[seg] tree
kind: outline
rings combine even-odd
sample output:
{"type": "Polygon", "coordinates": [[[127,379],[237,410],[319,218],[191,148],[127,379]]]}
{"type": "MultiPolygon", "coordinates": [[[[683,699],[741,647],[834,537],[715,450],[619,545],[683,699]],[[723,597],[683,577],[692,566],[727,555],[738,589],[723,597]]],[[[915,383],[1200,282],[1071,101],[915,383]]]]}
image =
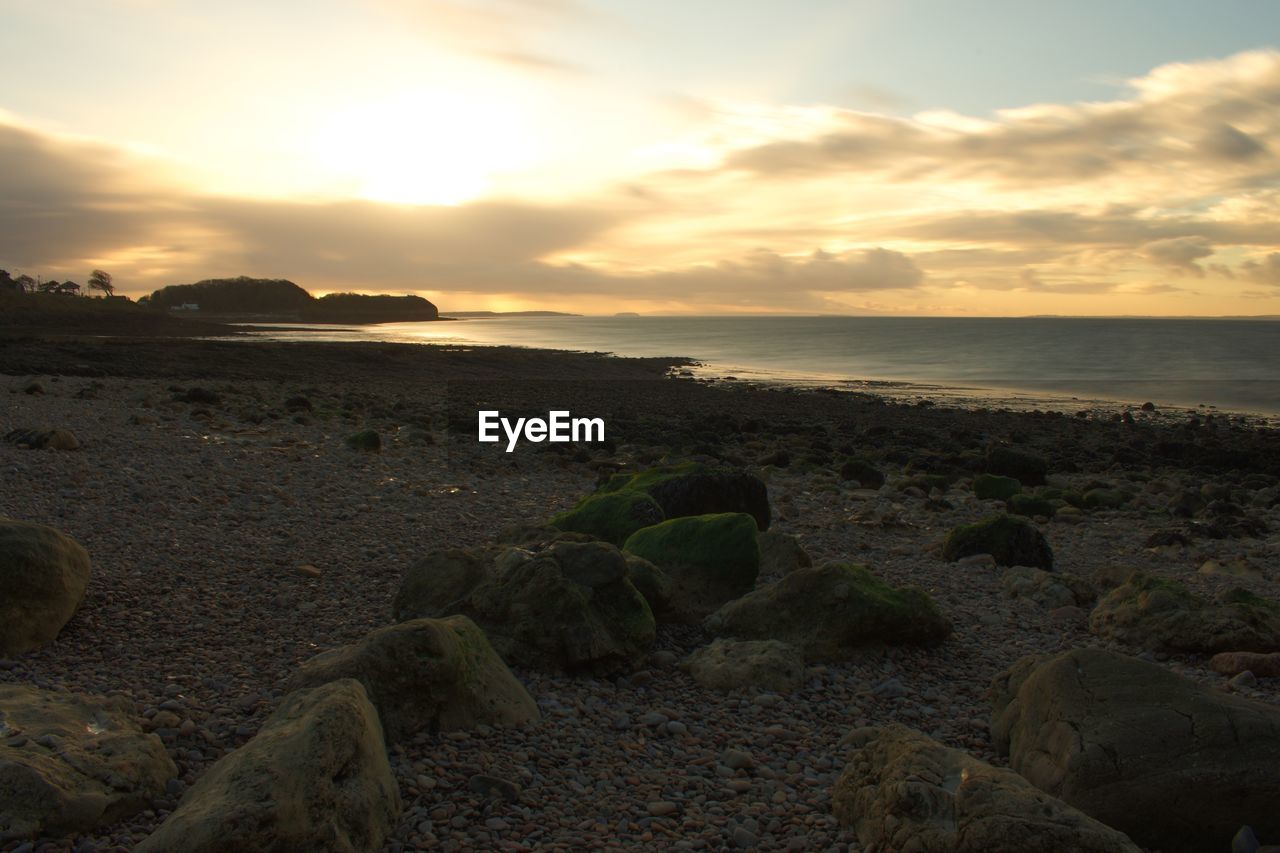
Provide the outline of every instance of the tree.
{"type": "Polygon", "coordinates": [[[38,292],[50,294],[57,292],[61,284],[56,280],[42,281],[38,286],[38,292]]]}
{"type": "Polygon", "coordinates": [[[30,276],[25,274],[21,274],[15,280],[23,292],[31,293],[35,292],[36,286],[36,281],[30,276]]]}
{"type": "Polygon", "coordinates": [[[108,273],[100,269],[96,269],[90,274],[87,287],[91,290],[101,290],[105,296],[109,297],[113,295],[114,286],[112,282],[112,276],[108,273]]]}

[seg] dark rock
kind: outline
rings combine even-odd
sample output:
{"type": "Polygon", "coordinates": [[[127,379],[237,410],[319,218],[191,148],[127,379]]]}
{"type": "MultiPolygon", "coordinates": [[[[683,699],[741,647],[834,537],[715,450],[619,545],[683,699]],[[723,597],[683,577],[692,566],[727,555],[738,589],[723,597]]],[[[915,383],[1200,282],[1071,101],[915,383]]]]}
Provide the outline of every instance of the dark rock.
{"type": "Polygon", "coordinates": [[[1053,555],[1046,539],[1036,526],[1022,518],[1000,515],[976,524],[953,528],[945,539],[942,552],[945,560],[952,561],[979,554],[991,554],[999,566],[1029,566],[1051,571],[1053,567],[1053,555]]]}
{"type": "Polygon", "coordinates": [[[623,549],[656,565],[669,580],[668,602],[682,621],[698,621],[726,602],[752,590],[759,573],[760,559],[755,521],[744,512],[674,518],[638,531],[626,540],[623,549]]]}
{"type": "Polygon", "coordinates": [[[1101,600],[1090,617],[1090,629],[1096,635],[1152,650],[1212,653],[1227,651],[1270,652],[1280,650],[1280,604],[1242,589],[1227,590],[1212,601],[1202,598],[1176,582],[1136,573],[1101,600]]]}
{"type": "Polygon", "coordinates": [[[1023,485],[1032,486],[1044,485],[1048,469],[1047,462],[1040,456],[1006,447],[997,446],[991,448],[986,455],[984,467],[985,473],[1000,475],[1015,478],[1023,485]]]}
{"type": "Polygon", "coordinates": [[[38,648],[54,640],[79,607],[84,596],[91,570],[89,554],[79,544],[55,529],[42,525],[0,518],[0,655],[12,655],[38,648]]]}
{"type": "Polygon", "coordinates": [[[726,604],[705,620],[704,628],[713,636],[747,639],[777,639],[801,649],[807,661],[842,660],[858,648],[906,644],[935,646],[951,633],[951,625],[927,594],[916,587],[892,588],[862,566],[829,563],[822,566],[795,570],[775,583],[726,604]]]}
{"type": "Polygon", "coordinates": [[[1123,831],[1142,846],[1177,853],[1227,849],[1240,825],[1252,825],[1265,836],[1280,837],[1280,773],[1280,711],[1273,706],[1204,687],[1155,665],[1099,649],[1077,649],[1051,657],[1026,657],[993,682],[992,741],[999,753],[1008,756],[1010,766],[1039,788],[1110,826],[1123,831]]]}
{"type": "Polygon", "coordinates": [[[859,459],[850,459],[843,463],[839,471],[840,479],[846,481],[857,481],[860,487],[871,489],[881,489],[886,481],[884,473],[867,461],[859,459]]]}

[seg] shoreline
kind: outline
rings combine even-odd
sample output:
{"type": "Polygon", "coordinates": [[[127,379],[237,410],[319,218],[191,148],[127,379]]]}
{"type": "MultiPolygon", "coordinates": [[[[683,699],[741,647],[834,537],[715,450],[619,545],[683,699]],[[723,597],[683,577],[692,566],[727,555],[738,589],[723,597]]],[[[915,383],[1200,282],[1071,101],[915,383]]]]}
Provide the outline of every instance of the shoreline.
{"type": "MultiPolygon", "coordinates": [[[[948,529],[990,516],[998,507],[971,487],[985,447],[1005,444],[1045,458],[1055,488],[1123,492],[1126,502],[1035,521],[1053,548],[1056,570],[1103,594],[1135,569],[1178,582],[1206,597],[1238,585],[1275,599],[1280,591],[1280,438],[1273,430],[1206,419],[1196,426],[1139,413],[1134,421],[898,403],[846,392],[674,377],[688,362],[508,348],[145,339],[0,342],[0,430],[63,427],[81,439],[77,451],[31,450],[0,441],[0,515],[55,526],[87,548],[94,564],[86,600],[53,644],[0,662],[0,683],[121,696],[162,740],[180,775],[149,810],[76,837],[35,839],[61,849],[84,843],[126,851],[150,834],[213,764],[249,741],[283,699],[285,682],[307,659],[388,624],[401,577],[426,552],[485,545],[506,526],[539,522],[570,508],[608,473],[694,457],[750,470],[766,481],[776,532],[794,537],[815,562],[859,562],[890,583],[925,589],[956,628],[939,648],[873,648],[836,662],[810,663],[800,686],[785,694],[749,688],[722,694],[697,683],[678,663],[709,640],[697,626],[659,625],[654,648],[637,671],[603,678],[512,667],[543,713],[536,725],[417,735],[389,750],[405,809],[386,850],[627,846],[658,851],[682,840],[715,850],[750,835],[761,849],[859,849],[856,836],[832,816],[831,790],[846,758],[839,739],[850,729],[899,721],[986,761],[1004,765],[989,736],[991,679],[1024,656],[1090,646],[1144,653],[1089,633],[1087,606],[1058,608],[1016,593],[1016,571],[943,561],[939,546],[948,529]],[[512,455],[474,440],[477,401],[515,412],[562,408],[607,418],[606,443],[589,445],[522,445],[512,455]],[[1238,513],[1211,522],[1255,524],[1217,539],[1169,507],[1204,490],[1233,496],[1238,513]],[[475,773],[513,780],[523,789],[518,803],[488,801],[468,788],[475,773]],[[886,476],[878,490],[842,478],[842,461],[865,458],[886,476]],[[725,776],[717,768],[729,749],[748,750],[756,767],[725,776]],[[382,435],[381,453],[353,451],[344,438],[366,428],[382,435]],[[650,812],[653,802],[673,803],[671,814],[650,812]]],[[[1203,653],[1159,653],[1148,658],[1202,685],[1226,687],[1203,653]]],[[[1280,705],[1280,679],[1260,678],[1239,693],[1280,705]]],[[[759,584],[777,580],[785,568],[763,568],[759,584]]]]}

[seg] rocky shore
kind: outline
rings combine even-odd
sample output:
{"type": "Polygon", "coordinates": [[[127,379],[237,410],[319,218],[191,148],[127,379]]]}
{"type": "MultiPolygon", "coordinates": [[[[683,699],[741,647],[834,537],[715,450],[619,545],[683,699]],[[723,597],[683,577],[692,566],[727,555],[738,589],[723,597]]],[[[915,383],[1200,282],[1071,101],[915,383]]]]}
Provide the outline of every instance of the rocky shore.
{"type": "Polygon", "coordinates": [[[82,598],[56,634],[0,658],[0,753],[32,749],[13,709],[69,692],[103,697],[103,728],[134,726],[137,744],[158,744],[128,798],[78,825],[0,822],[0,851],[174,849],[171,838],[199,838],[181,804],[234,797],[236,774],[272,766],[271,744],[320,743],[341,762],[290,770],[334,778],[332,809],[356,802],[373,823],[324,829],[382,849],[984,849],[1036,839],[1073,839],[1084,850],[1224,849],[1246,823],[1263,843],[1280,844],[1276,818],[1231,791],[1275,792],[1280,720],[1280,574],[1280,433],[1229,417],[1165,411],[1022,412],[899,405],[864,395],[696,381],[679,375],[685,362],[506,349],[158,340],[0,341],[0,517],[57,529],[92,561],[82,598]],[[474,440],[479,405],[516,413],[565,409],[606,420],[603,445],[522,445],[514,454],[474,440]],[[423,674],[452,697],[450,707],[424,706],[382,658],[472,661],[423,674]],[[1193,789],[1197,827],[1149,798],[1193,789]],[[1074,667],[1109,713],[1102,719],[1077,697],[1063,667],[1074,667]],[[1070,743],[1129,757],[1111,767],[1083,762],[1070,743]],[[1036,739],[1065,719],[1078,725],[1076,738],[1036,739]],[[1162,762],[1159,751],[1194,749],[1204,762],[1162,762]],[[984,792],[965,800],[951,779],[962,774],[984,792]],[[943,803],[965,829],[953,827],[921,803],[943,803]],[[1096,788],[1119,810],[1088,798],[1096,788]]]}

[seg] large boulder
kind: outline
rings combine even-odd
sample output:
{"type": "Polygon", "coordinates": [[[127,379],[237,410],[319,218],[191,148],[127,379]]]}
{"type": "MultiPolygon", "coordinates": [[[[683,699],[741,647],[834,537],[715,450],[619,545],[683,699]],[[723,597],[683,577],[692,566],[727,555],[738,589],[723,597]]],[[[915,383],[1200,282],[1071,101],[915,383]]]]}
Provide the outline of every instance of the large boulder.
{"type": "Polygon", "coordinates": [[[799,649],[777,640],[740,640],[718,639],[692,652],[682,664],[696,682],[707,688],[725,692],[737,689],[743,689],[781,693],[801,686],[804,676],[804,661],[799,649]]]}
{"type": "Polygon", "coordinates": [[[359,682],[349,678],[289,694],[254,738],[210,767],[187,792],[176,809],[136,850],[140,853],[221,853],[225,851],[377,851],[398,822],[402,802],[387,757],[378,716],[359,682]]]}
{"type": "Polygon", "coordinates": [[[1007,769],[995,767],[898,724],[850,731],[842,743],[856,748],[833,790],[833,810],[839,822],[854,829],[861,843],[868,848],[936,853],[1137,853],[1140,849],[1122,834],[1032,786],[1026,779],[1007,769]]]}
{"type": "Polygon", "coordinates": [[[616,545],[621,546],[631,534],[642,528],[659,523],[665,519],[662,509],[654,499],[644,492],[632,490],[592,494],[581,500],[574,508],[551,519],[550,525],[568,532],[585,533],[616,545]]]}
{"type": "Polygon", "coordinates": [[[777,639],[797,647],[808,661],[841,660],[860,647],[908,644],[931,646],[940,643],[951,633],[951,624],[925,592],[915,587],[893,588],[872,574],[865,566],[830,563],[794,571],[776,582],[725,605],[705,620],[704,628],[714,636],[748,639],[777,639]]]}
{"type": "Polygon", "coordinates": [[[461,614],[469,617],[485,632],[497,653],[509,664],[554,671],[609,673],[637,666],[655,639],[655,621],[650,607],[630,579],[626,558],[616,547],[599,541],[581,542],[552,538],[516,546],[493,546],[465,552],[442,551],[416,562],[404,578],[392,612],[396,621],[461,614]],[[434,581],[439,576],[449,592],[441,594],[434,581]]]}
{"type": "Polygon", "coordinates": [[[627,539],[623,549],[656,565],[669,580],[668,601],[678,620],[697,621],[727,602],[753,589],[759,573],[760,555],[755,521],[743,512],[675,518],[637,531],[627,539]]]}
{"type": "Polygon", "coordinates": [[[1047,540],[1035,525],[1023,518],[1006,515],[1000,515],[975,524],[955,527],[948,534],[943,545],[942,555],[948,562],[980,554],[990,554],[999,566],[1026,566],[1049,570],[1053,570],[1053,555],[1047,540]]]}
{"type": "Polygon", "coordinates": [[[121,698],[58,693],[20,685],[0,684],[0,843],[28,837],[68,835],[120,820],[150,807],[152,799],[162,794],[168,781],[178,773],[159,736],[142,732],[131,703],[121,698]]]}
{"type": "Polygon", "coordinates": [[[1267,652],[1280,650],[1280,604],[1242,589],[1227,590],[1212,600],[1196,595],[1179,583],[1134,572],[1128,580],[1100,601],[1090,617],[1090,629],[1096,635],[1151,650],[1206,653],[1211,654],[1227,651],[1267,652]]]}
{"type": "Polygon", "coordinates": [[[14,655],[37,648],[53,640],[76,611],[84,595],[90,572],[90,560],[86,551],[72,539],[52,528],[42,525],[0,518],[0,656],[14,655]]]}
{"type": "Polygon", "coordinates": [[[1277,707],[1207,688],[1155,665],[1101,649],[1077,649],[1054,656],[1025,658],[994,680],[992,743],[1014,769],[1039,788],[1128,835],[1139,844],[1171,853],[1230,849],[1232,837],[1243,824],[1252,826],[1261,838],[1280,836],[1280,711],[1277,707]]]}
{"type": "Polygon", "coordinates": [[[1001,585],[1008,597],[1028,599],[1046,608],[1076,607],[1092,605],[1098,596],[1089,581],[1067,574],[1020,566],[1007,569],[1001,577],[1001,585]]]}
{"type": "Polygon", "coordinates": [[[1014,478],[1024,485],[1035,486],[1044,485],[1048,467],[1044,458],[1034,454],[996,445],[988,450],[984,464],[985,473],[1014,478]]]}
{"type": "Polygon", "coordinates": [[[760,531],[769,528],[771,517],[766,483],[758,477],[746,471],[711,467],[691,462],[677,465],[659,467],[632,474],[615,474],[596,493],[636,491],[649,495],[661,508],[666,518],[712,514],[742,512],[753,516],[760,531]]]}
{"type": "Polygon", "coordinates": [[[387,742],[398,742],[418,732],[468,729],[480,724],[514,725],[539,719],[537,704],[498,656],[482,631],[465,615],[439,619],[417,619],[377,629],[358,642],[320,654],[306,663],[286,682],[287,692],[350,677],[362,683],[378,713],[387,742]]]}
{"type": "Polygon", "coordinates": [[[991,499],[1003,501],[1007,501],[1021,492],[1022,486],[1018,479],[992,474],[981,474],[974,479],[973,490],[976,497],[985,500],[991,499]]]}

